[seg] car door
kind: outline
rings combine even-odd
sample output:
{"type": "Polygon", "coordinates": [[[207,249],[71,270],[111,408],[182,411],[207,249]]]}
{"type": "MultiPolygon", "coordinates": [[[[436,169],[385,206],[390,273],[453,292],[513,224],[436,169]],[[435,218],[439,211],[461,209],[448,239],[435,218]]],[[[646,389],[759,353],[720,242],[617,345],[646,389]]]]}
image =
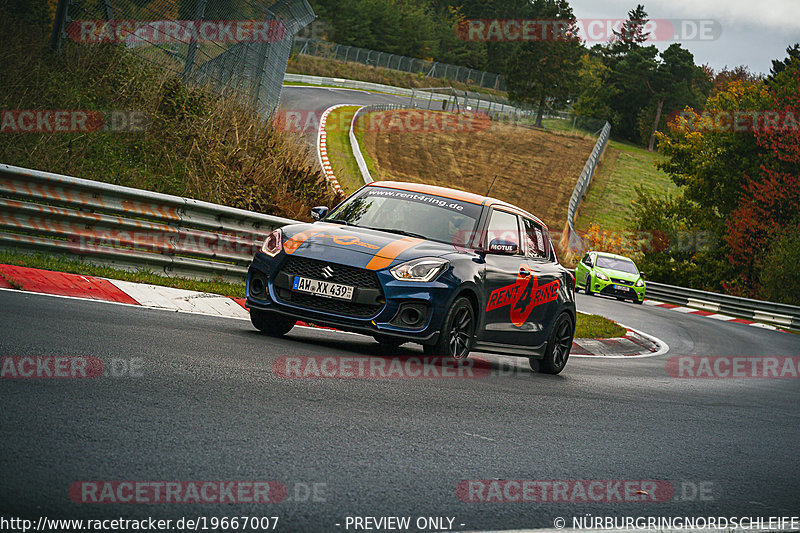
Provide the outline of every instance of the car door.
{"type": "Polygon", "coordinates": [[[523,216],[522,220],[523,230],[523,240],[526,250],[527,263],[530,268],[532,277],[531,288],[527,296],[520,299],[518,306],[526,316],[526,328],[530,333],[530,344],[537,347],[546,341],[559,309],[559,292],[565,289],[562,285],[563,281],[562,277],[563,272],[554,258],[551,248],[551,242],[546,229],[538,223],[523,216]]]}
{"type": "Polygon", "coordinates": [[[589,272],[592,267],[592,262],[591,255],[588,251],[577,265],[576,264],[575,273],[576,283],[583,285],[587,278],[589,272]]]}
{"type": "Polygon", "coordinates": [[[519,321],[520,313],[515,307],[523,296],[531,275],[520,237],[521,230],[519,217],[514,213],[493,207],[490,215],[483,247],[487,251],[493,242],[506,242],[516,244],[516,252],[507,254],[486,253],[485,258],[484,284],[486,302],[483,340],[491,343],[504,344],[527,345],[529,340],[524,321],[519,321]]]}

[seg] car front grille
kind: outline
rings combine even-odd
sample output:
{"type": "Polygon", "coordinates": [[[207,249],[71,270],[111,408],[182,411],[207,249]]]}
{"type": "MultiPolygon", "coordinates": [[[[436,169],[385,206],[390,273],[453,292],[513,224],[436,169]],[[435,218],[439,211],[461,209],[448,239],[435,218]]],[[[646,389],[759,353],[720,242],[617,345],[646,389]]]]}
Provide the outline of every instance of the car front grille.
{"type": "Polygon", "coordinates": [[[615,278],[610,278],[610,281],[614,283],[618,284],[629,285],[627,286],[633,285],[633,282],[627,280],[615,278]]]}
{"type": "MultiPolygon", "coordinates": [[[[336,264],[314,259],[289,256],[279,272],[289,276],[298,276],[340,284],[354,286],[357,294],[359,289],[377,289],[382,293],[380,283],[375,272],[346,265],[336,264]],[[333,275],[326,277],[322,271],[327,267],[333,270],[333,275]]],[[[384,305],[383,303],[365,304],[352,301],[323,297],[283,288],[278,290],[278,298],[284,302],[317,311],[321,311],[356,317],[368,317],[373,316],[380,312],[384,305]]]]}

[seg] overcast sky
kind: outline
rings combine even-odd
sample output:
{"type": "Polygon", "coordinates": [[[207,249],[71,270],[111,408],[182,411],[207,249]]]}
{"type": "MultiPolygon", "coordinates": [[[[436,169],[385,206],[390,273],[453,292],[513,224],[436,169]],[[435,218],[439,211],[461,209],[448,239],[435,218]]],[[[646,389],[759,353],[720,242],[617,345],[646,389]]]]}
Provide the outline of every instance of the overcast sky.
{"type": "MultiPolygon", "coordinates": [[[[650,19],[712,19],[718,21],[722,30],[721,38],[711,41],[681,41],[682,45],[693,53],[697,64],[708,64],[717,71],[725,66],[747,65],[751,71],[758,73],[768,73],[771,66],[771,60],[786,57],[785,48],[800,41],[800,0],[638,0],[645,7],[650,19]]],[[[637,0],[570,0],[577,19],[593,18],[614,19],[627,17],[627,12],[636,7],[637,0]]],[[[662,50],[673,43],[669,42],[656,42],[657,47],[662,50]]]]}

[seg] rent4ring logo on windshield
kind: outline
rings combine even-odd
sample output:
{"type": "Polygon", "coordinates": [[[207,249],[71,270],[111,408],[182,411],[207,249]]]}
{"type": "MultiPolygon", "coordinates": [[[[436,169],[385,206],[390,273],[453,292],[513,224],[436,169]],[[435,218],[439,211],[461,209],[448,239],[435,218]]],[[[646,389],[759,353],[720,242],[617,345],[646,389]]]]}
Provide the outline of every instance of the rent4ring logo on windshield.
{"type": "Polygon", "coordinates": [[[504,306],[511,305],[510,317],[513,324],[519,327],[523,325],[535,306],[554,301],[558,298],[559,281],[555,280],[540,286],[538,280],[530,268],[522,264],[515,283],[495,290],[491,294],[486,308],[487,312],[504,306]]]}

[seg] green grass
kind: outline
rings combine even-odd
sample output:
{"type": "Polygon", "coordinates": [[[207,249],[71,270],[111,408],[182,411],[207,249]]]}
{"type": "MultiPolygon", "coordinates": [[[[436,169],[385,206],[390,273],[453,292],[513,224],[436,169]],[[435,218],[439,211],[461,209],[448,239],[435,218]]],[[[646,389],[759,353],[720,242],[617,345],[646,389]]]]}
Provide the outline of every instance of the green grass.
{"type": "Polygon", "coordinates": [[[349,138],[349,126],[354,114],[360,106],[345,106],[333,110],[328,116],[325,130],[327,134],[327,150],[329,159],[335,175],[346,194],[350,194],[365,184],[359,169],[355,158],[352,153],[352,149],[349,138]]]}
{"type": "Polygon", "coordinates": [[[602,230],[615,231],[624,231],[629,229],[632,202],[636,196],[634,188],[641,185],[661,196],[677,191],[677,187],[664,172],[655,167],[655,163],[664,159],[662,155],[625,143],[610,141],[599,167],[580,206],[576,222],[576,229],[586,231],[591,223],[597,223],[602,230]]]}
{"type": "Polygon", "coordinates": [[[575,338],[611,338],[624,336],[626,332],[625,328],[613,321],[601,316],[581,313],[578,313],[577,320],[577,325],[575,334],[575,338]]]}
{"type": "MultiPolygon", "coordinates": [[[[64,257],[39,254],[26,254],[9,251],[0,251],[0,264],[6,264],[60,272],[94,276],[119,280],[163,286],[216,294],[242,299],[245,295],[245,283],[232,283],[216,280],[197,280],[179,277],[170,277],[143,270],[130,271],[117,269],[107,266],[102,266],[64,257]]],[[[9,279],[9,284],[16,288],[14,281],[9,279]]]]}

